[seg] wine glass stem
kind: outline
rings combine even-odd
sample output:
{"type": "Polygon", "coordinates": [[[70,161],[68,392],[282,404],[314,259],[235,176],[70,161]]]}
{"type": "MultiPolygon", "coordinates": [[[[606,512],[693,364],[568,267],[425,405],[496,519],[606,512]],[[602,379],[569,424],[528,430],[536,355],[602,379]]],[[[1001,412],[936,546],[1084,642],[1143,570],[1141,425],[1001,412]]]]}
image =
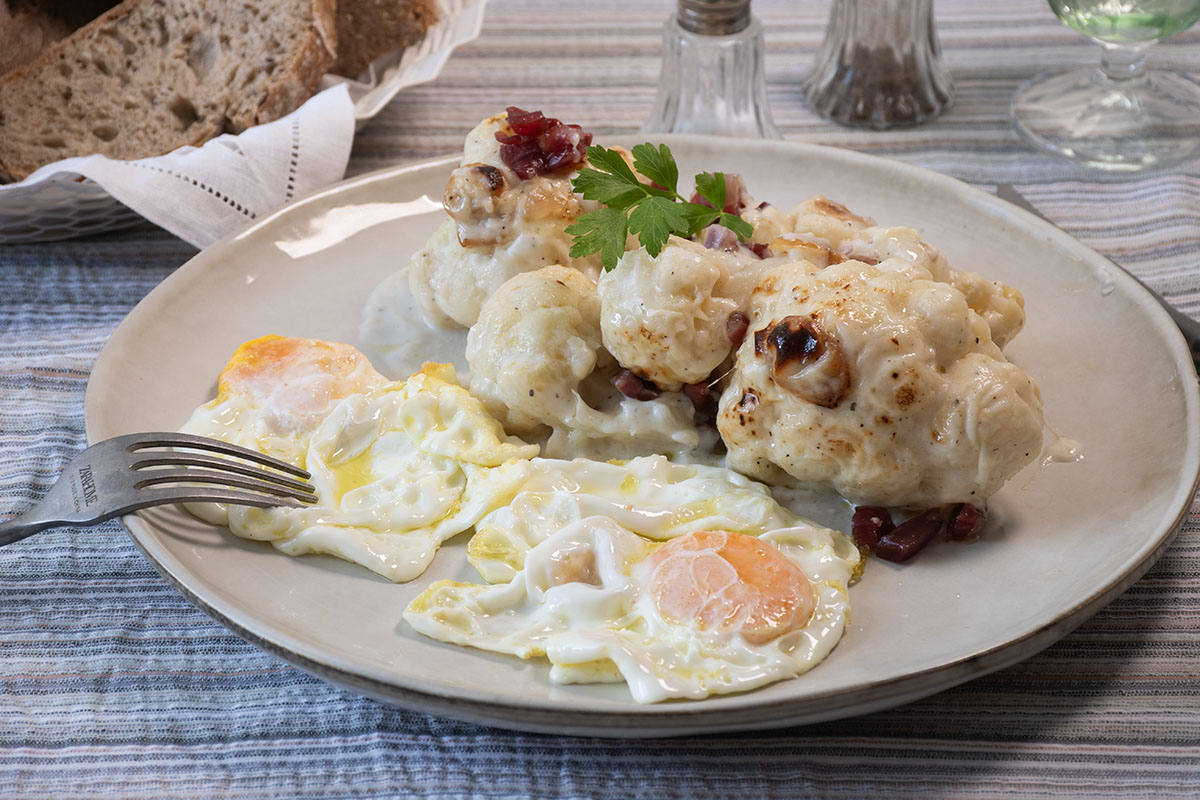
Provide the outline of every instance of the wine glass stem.
{"type": "Polygon", "coordinates": [[[1145,74],[1145,53],[1151,44],[1133,45],[1125,45],[1106,43],[1101,43],[1104,45],[1101,63],[1101,69],[1110,80],[1124,82],[1141,79],[1145,74]]]}

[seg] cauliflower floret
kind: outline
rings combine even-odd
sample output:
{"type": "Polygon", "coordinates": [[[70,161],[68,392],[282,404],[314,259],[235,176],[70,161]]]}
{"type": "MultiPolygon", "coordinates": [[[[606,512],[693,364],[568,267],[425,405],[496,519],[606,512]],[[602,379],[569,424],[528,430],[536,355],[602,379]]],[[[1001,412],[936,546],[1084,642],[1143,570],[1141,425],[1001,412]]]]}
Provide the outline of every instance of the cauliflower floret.
{"type": "Polygon", "coordinates": [[[982,318],[969,307],[963,294],[916,265],[890,270],[853,260],[815,271],[803,263],[776,267],[765,273],[751,301],[749,333],[736,354],[735,368],[720,401],[718,428],[729,449],[728,465],[750,476],[771,483],[830,485],[854,503],[921,508],[944,503],[983,501],[1040,452],[1042,439],[1041,397],[1035,384],[1022,370],[1005,360],[982,318]]]}
{"type": "Polygon", "coordinates": [[[874,226],[865,229],[842,243],[842,249],[848,257],[869,263],[893,259],[905,261],[927,270],[934,280],[950,284],[963,293],[969,306],[988,323],[992,341],[1002,349],[1023,327],[1025,319],[1023,298],[1019,291],[1000,282],[988,280],[975,273],[954,269],[936,248],[923,241],[918,233],[911,228],[874,226]]]}
{"type": "Polygon", "coordinates": [[[504,284],[483,305],[479,318],[468,334],[466,354],[471,371],[471,390],[510,432],[539,437],[549,432],[544,454],[554,457],[629,458],[649,451],[675,455],[695,449],[700,440],[694,424],[692,404],[681,395],[667,395],[645,402],[621,396],[608,380],[619,369],[602,345],[599,296],[594,281],[576,270],[557,265],[515,276],[504,284]]]}
{"type": "Polygon", "coordinates": [[[735,300],[714,295],[715,286],[726,277],[727,270],[719,261],[716,252],[673,236],[657,257],[651,257],[643,247],[626,253],[612,270],[600,276],[601,329],[605,346],[620,364],[667,391],[678,391],[683,385],[703,381],[725,360],[733,347],[726,327],[730,316],[739,309],[735,300]]]}
{"type": "Polygon", "coordinates": [[[599,256],[574,259],[569,254],[573,238],[564,231],[584,210],[569,184],[573,173],[554,173],[521,180],[501,159],[495,133],[508,131],[505,113],[486,118],[467,137],[462,165],[451,174],[442,202],[450,217],[411,260],[409,286],[419,307],[431,321],[444,326],[471,326],[477,318],[483,301],[512,276],[554,264],[566,264],[594,277],[599,274],[599,256]]]}
{"type": "Polygon", "coordinates": [[[804,260],[817,267],[822,268],[847,260],[841,246],[844,241],[853,237],[860,231],[873,224],[872,220],[855,215],[843,206],[820,196],[815,196],[800,204],[789,214],[776,209],[769,212],[769,216],[753,218],[756,229],[756,240],[778,230],[779,232],[774,238],[766,239],[771,255],[791,261],[804,260]]]}
{"type": "Polygon", "coordinates": [[[818,195],[805,200],[793,210],[794,232],[805,234],[822,241],[836,249],[840,248],[844,241],[853,237],[859,232],[876,224],[873,219],[857,215],[839,203],[818,195]]]}
{"type": "Polygon", "coordinates": [[[755,243],[768,245],[778,237],[795,230],[795,214],[768,203],[761,203],[747,209],[740,216],[754,228],[754,233],[750,240],[755,243]]]}
{"type": "Polygon", "coordinates": [[[578,271],[557,265],[518,275],[505,282],[485,304],[479,318],[468,334],[466,353],[471,372],[471,390],[511,433],[534,433],[545,425],[563,424],[573,413],[579,386],[595,369],[601,348],[600,301],[594,282],[578,271]]]}
{"type": "MultiPolygon", "coordinates": [[[[503,245],[491,246],[463,247],[457,240],[454,220],[447,220],[436,231],[423,249],[413,256],[408,276],[410,289],[420,309],[430,322],[447,327],[470,327],[478,317],[483,302],[507,280],[517,274],[568,261],[569,237],[543,236],[536,232],[522,232],[503,245]]],[[[596,269],[586,271],[587,276],[599,273],[596,269]]]]}
{"type": "MultiPolygon", "coordinates": [[[[790,228],[769,242],[772,255],[805,260],[822,268],[850,259],[876,264],[892,258],[907,262],[929,272],[934,280],[950,284],[965,295],[968,305],[988,323],[994,344],[1002,348],[1015,337],[1022,327],[1025,319],[1023,298],[1017,290],[1002,283],[988,280],[975,273],[954,269],[937,249],[922,240],[919,234],[911,228],[878,226],[872,219],[855,215],[842,205],[816,195],[796,207],[790,216],[790,228]]],[[[784,215],[773,211],[768,222],[755,221],[765,235],[789,223],[784,215]]]]}

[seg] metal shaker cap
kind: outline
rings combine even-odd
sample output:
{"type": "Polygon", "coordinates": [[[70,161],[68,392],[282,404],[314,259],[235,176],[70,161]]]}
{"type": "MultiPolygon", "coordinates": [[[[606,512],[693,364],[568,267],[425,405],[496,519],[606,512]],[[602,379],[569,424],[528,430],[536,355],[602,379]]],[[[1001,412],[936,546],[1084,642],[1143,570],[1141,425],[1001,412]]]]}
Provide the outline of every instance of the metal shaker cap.
{"type": "Polygon", "coordinates": [[[750,0],[678,0],[677,20],[679,25],[690,32],[705,35],[729,35],[737,33],[745,29],[751,22],[750,0]]]}

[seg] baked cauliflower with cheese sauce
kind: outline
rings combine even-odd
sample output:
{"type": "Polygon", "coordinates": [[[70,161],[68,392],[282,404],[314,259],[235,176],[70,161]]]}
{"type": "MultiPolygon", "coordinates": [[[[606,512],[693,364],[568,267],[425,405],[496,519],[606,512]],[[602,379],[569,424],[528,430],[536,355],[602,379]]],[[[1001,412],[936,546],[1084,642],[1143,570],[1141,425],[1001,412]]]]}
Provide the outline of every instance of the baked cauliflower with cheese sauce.
{"type": "Polygon", "coordinates": [[[593,279],[575,270],[557,265],[513,276],[484,303],[479,318],[468,334],[466,356],[471,369],[471,391],[483,400],[488,410],[516,434],[534,433],[542,425],[563,425],[572,415],[582,382],[598,367],[601,349],[600,302],[593,279]]]}
{"type": "Polygon", "coordinates": [[[747,475],[772,484],[829,485],[848,500],[860,504],[919,508],[948,503],[981,503],[1041,451],[1043,425],[1040,393],[1031,378],[1004,358],[983,317],[970,308],[963,293],[911,263],[886,262],[876,265],[850,260],[817,271],[802,263],[781,265],[765,273],[751,299],[749,332],[736,355],[736,362],[720,400],[717,426],[728,449],[728,465],[747,475]]]}
{"type": "Polygon", "coordinates": [[[438,325],[470,327],[476,320],[483,302],[512,276],[550,265],[568,265],[595,279],[600,272],[599,257],[571,258],[572,237],[563,230],[584,212],[583,201],[573,192],[570,181],[573,171],[565,168],[523,179],[502,156],[503,145],[496,137],[512,134],[507,112],[484,119],[467,137],[461,166],[453,171],[443,197],[443,205],[449,216],[412,260],[408,274],[410,291],[427,318],[438,325]]]}
{"type": "MultiPolygon", "coordinates": [[[[433,322],[470,327],[466,349],[471,389],[511,433],[540,443],[546,456],[626,459],[653,452],[683,461],[719,462],[768,484],[833,489],[863,510],[879,506],[941,513],[961,538],[971,538],[986,519],[986,499],[1041,452],[1043,422],[1038,386],[1000,352],[1025,324],[1024,302],[1018,290],[953,266],[913,228],[882,225],[818,194],[789,210],[752,198],[740,176],[725,174],[724,213],[740,216],[753,231],[745,238],[714,222],[689,239],[672,234],[654,257],[630,234],[614,269],[601,271],[598,254],[573,259],[567,227],[600,205],[572,191],[591,135],[533,112],[511,108],[480,123],[468,136],[461,165],[453,172],[442,200],[449,217],[412,262],[408,280],[417,304],[433,322]]],[[[634,169],[631,153],[615,147],[638,182],[654,185],[634,169]]]]}
{"type": "Polygon", "coordinates": [[[993,341],[1002,348],[1020,331],[1025,319],[1023,298],[1018,291],[1000,282],[988,280],[975,273],[954,269],[937,249],[922,240],[917,231],[907,227],[886,227],[877,225],[874,220],[856,215],[844,206],[821,196],[816,196],[803,202],[788,215],[773,209],[756,211],[754,215],[742,215],[755,226],[757,240],[761,238],[768,244],[772,255],[804,259],[822,268],[849,259],[876,264],[888,259],[898,259],[921,268],[930,274],[934,280],[950,284],[964,294],[970,307],[983,317],[988,324],[993,341]]]}
{"type": "Polygon", "coordinates": [[[737,270],[740,265],[721,258],[723,254],[674,236],[657,257],[651,257],[644,248],[628,251],[612,270],[600,276],[601,327],[605,349],[623,366],[664,390],[675,391],[706,379],[729,355],[733,347],[728,331],[730,316],[739,311],[739,302],[721,294],[722,284],[727,283],[731,269],[737,270]]]}
{"type": "Polygon", "coordinates": [[[679,455],[695,449],[701,440],[692,419],[692,406],[682,395],[667,396],[644,402],[618,394],[609,379],[620,368],[602,344],[601,301],[594,280],[576,270],[557,265],[514,276],[483,304],[479,318],[468,333],[466,353],[471,373],[470,389],[510,432],[533,438],[546,435],[545,454],[554,457],[628,458],[649,452],[679,455]]]}

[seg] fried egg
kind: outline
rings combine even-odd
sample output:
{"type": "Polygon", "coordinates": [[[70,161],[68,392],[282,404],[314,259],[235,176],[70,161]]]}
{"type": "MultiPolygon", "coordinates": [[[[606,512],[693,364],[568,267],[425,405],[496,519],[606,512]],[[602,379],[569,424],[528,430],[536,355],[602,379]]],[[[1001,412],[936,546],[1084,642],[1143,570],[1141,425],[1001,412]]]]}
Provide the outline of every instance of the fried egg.
{"type": "Polygon", "coordinates": [[[359,351],[347,344],[269,335],[245,343],[237,349],[219,376],[217,397],[198,408],[181,430],[220,439],[300,465],[313,430],[328,416],[334,406],[350,395],[372,393],[389,383],[359,351]]]}
{"type": "Polygon", "coordinates": [[[403,617],[417,632],[434,639],[530,659],[543,656],[550,662],[550,681],[561,684],[625,681],[635,701],[645,703],[743,691],[804,673],[824,659],[840,639],[849,618],[847,589],[861,558],[852,543],[841,533],[811,526],[776,529],[758,536],[721,530],[697,530],[660,542],[644,538],[607,516],[577,519],[529,550],[523,568],[508,583],[489,586],[438,580],[410,603],[403,617]]]}
{"type": "Polygon", "coordinates": [[[393,581],[408,581],[423,573],[443,541],[472,527],[480,517],[512,498],[537,447],[505,435],[499,423],[457,382],[452,366],[429,364],[404,382],[389,382],[373,370],[363,355],[350,346],[311,340],[267,337],[242,345],[221,375],[218,398],[198,408],[182,430],[250,447],[308,470],[319,502],[303,508],[257,508],[190,504],[188,510],[247,539],[265,540],[287,554],[324,553],[351,560],[393,581]]]}
{"type": "Polygon", "coordinates": [[[663,456],[645,456],[622,463],[575,460],[533,459],[514,499],[481,518],[467,547],[468,559],[488,583],[508,582],[523,567],[527,552],[559,530],[588,516],[603,515],[641,536],[661,540],[700,530],[715,529],[758,535],[774,529],[810,525],[779,505],[765,486],[724,468],[673,463],[663,456]]]}

